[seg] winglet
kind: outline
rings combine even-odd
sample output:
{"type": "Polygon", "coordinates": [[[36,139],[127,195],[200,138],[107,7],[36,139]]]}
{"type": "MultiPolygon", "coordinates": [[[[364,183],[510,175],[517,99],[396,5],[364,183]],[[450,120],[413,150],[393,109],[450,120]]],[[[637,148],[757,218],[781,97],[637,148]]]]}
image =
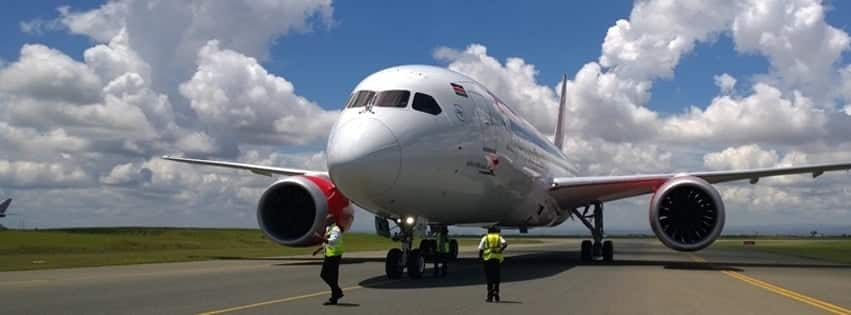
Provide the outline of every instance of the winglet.
{"type": "Polygon", "coordinates": [[[9,198],[0,203],[0,217],[6,216],[5,215],[5,213],[10,204],[11,204],[12,200],[13,199],[9,198]]]}
{"type": "Polygon", "coordinates": [[[562,82],[561,96],[558,113],[555,133],[554,144],[561,150],[563,146],[564,136],[563,123],[564,117],[564,112],[566,108],[566,92],[567,74],[564,74],[562,82]]]}

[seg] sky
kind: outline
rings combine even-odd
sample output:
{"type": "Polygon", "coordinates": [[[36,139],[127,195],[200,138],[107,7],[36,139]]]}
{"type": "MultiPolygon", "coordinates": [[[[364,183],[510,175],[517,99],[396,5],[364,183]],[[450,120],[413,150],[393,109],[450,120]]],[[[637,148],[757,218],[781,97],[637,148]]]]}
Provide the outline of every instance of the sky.
{"type": "MultiPolygon", "coordinates": [[[[255,206],[261,192],[274,180],[248,173],[172,163],[156,158],[164,154],[321,170],[325,169],[324,149],[328,131],[353,87],[369,73],[399,64],[427,64],[447,67],[478,80],[519,111],[543,133],[552,137],[561,76],[568,75],[565,153],[577,162],[582,173],[594,176],[771,167],[851,160],[851,5],[844,2],[808,0],[770,1],[609,1],[597,3],[552,2],[523,7],[515,1],[337,2],[330,0],[246,1],[17,1],[0,12],[0,173],[0,197],[13,196],[15,209],[25,222],[2,222],[10,226],[44,227],[138,225],[228,227],[256,227],[255,206]]],[[[840,171],[813,179],[806,175],[764,179],[757,185],[738,183],[717,185],[727,205],[727,226],[851,224],[849,174],[840,171]]],[[[607,204],[607,227],[649,232],[647,216],[648,195],[607,204]]],[[[365,230],[372,228],[372,216],[362,211],[356,215],[355,228],[365,230]]],[[[582,225],[569,221],[554,231],[580,231],[582,225]]]]}

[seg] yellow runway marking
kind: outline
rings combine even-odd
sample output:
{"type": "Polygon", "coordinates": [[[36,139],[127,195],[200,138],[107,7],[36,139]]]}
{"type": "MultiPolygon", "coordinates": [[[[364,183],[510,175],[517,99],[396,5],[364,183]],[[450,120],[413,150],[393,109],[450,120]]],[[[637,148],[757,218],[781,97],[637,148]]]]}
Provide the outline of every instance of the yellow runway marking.
{"type": "MultiPolygon", "coordinates": [[[[721,271],[721,273],[733,278],[758,287],[782,296],[804,303],[820,309],[832,314],[845,315],[851,315],[851,310],[845,308],[837,305],[833,304],[793,291],[769,283],[743,274],[739,272],[731,271],[721,271]]],[[[706,262],[706,260],[701,257],[691,254],[692,260],[699,262],[706,262]]]]}

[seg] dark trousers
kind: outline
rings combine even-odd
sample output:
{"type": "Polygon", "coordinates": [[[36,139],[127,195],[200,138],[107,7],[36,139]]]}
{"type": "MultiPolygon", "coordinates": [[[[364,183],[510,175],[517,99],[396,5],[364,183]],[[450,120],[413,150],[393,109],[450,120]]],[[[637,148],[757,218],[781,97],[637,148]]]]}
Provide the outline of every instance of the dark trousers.
{"type": "Polygon", "coordinates": [[[497,259],[492,259],[484,261],[484,269],[486,278],[487,286],[488,298],[499,294],[499,290],[501,267],[501,262],[497,259]]]}
{"type": "Polygon", "coordinates": [[[336,299],[342,296],[343,293],[338,284],[339,276],[339,267],[341,259],[341,256],[326,256],[323,261],[322,268],[320,275],[322,279],[326,282],[330,288],[332,293],[332,299],[336,299]]]}
{"type": "Polygon", "coordinates": [[[447,253],[437,253],[434,258],[434,274],[436,277],[439,273],[445,276],[447,272],[447,263],[449,259],[449,254],[447,253]]]}

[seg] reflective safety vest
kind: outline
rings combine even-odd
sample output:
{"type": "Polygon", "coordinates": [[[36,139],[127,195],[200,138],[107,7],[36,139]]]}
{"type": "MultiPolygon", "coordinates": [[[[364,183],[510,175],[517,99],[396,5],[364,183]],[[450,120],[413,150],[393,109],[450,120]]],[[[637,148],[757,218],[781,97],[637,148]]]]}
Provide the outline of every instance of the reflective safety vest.
{"type": "Polygon", "coordinates": [[[501,249],[500,235],[496,233],[488,233],[485,237],[485,244],[482,257],[485,261],[493,259],[497,259],[501,262],[504,260],[501,249]]]}
{"type": "Polygon", "coordinates": [[[437,252],[442,254],[446,254],[450,253],[449,242],[449,240],[447,236],[443,235],[443,233],[442,233],[438,236],[437,241],[437,252]]]}
{"type": "MultiPolygon", "coordinates": [[[[325,257],[341,256],[344,252],[344,245],[343,241],[342,232],[340,231],[339,237],[335,240],[335,244],[327,243],[325,245],[325,257]]],[[[332,225],[326,228],[325,237],[327,240],[330,236],[334,228],[339,229],[336,224],[332,224],[332,225]]]]}

